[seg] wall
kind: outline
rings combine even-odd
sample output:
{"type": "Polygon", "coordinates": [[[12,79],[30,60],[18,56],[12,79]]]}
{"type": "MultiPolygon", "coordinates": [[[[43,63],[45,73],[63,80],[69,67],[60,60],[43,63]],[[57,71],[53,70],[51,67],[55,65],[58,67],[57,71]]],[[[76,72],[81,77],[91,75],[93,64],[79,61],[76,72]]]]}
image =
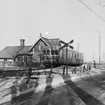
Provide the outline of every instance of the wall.
{"type": "Polygon", "coordinates": [[[40,62],[40,54],[43,53],[43,49],[46,48],[50,48],[41,40],[40,39],[38,43],[37,43],[33,49],[33,62],[40,62]]]}
{"type": "Polygon", "coordinates": [[[12,59],[4,59],[6,60],[3,59],[1,60],[0,61],[0,66],[13,66],[14,64],[14,60],[12,59]]]}
{"type": "Polygon", "coordinates": [[[15,61],[15,65],[22,66],[29,66],[32,62],[32,56],[30,55],[18,55],[15,61]]]}

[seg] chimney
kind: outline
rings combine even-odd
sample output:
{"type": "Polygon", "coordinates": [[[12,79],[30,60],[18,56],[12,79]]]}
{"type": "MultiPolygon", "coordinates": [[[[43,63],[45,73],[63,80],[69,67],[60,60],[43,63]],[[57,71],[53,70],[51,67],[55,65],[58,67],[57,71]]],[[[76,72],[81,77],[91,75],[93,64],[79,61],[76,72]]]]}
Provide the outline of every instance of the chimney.
{"type": "Polygon", "coordinates": [[[40,37],[42,37],[42,33],[40,33],[40,37]]]}
{"type": "Polygon", "coordinates": [[[20,46],[25,46],[25,40],[24,39],[20,39],[20,46]]]}

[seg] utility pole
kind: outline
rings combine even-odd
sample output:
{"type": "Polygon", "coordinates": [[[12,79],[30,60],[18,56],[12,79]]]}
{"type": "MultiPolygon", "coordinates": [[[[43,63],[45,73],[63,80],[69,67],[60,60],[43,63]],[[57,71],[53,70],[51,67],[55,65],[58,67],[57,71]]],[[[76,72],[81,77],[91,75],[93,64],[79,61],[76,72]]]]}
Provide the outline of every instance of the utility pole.
{"type": "Polygon", "coordinates": [[[101,61],[101,44],[100,35],[100,31],[98,31],[99,33],[99,65],[101,61]]]}
{"type": "Polygon", "coordinates": [[[68,74],[68,46],[66,46],[66,74],[68,74]]]}
{"type": "Polygon", "coordinates": [[[103,51],[103,62],[105,62],[105,53],[103,51]]]}
{"type": "Polygon", "coordinates": [[[79,53],[79,43],[77,43],[78,48],[77,50],[79,53]]]}

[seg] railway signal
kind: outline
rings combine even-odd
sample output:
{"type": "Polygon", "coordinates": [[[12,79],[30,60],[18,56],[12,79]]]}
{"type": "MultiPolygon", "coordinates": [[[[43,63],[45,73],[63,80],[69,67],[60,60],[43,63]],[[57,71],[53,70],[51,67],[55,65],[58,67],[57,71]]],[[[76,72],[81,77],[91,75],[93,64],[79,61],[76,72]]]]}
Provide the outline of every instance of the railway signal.
{"type": "MultiPolygon", "coordinates": [[[[73,49],[73,46],[69,45],[71,44],[75,41],[73,40],[71,40],[71,41],[67,43],[61,40],[60,43],[65,44],[59,49],[61,50],[66,47],[66,74],[68,74],[68,47],[72,49],[73,49]]],[[[64,74],[64,73],[63,72],[63,74],[64,74]]]]}

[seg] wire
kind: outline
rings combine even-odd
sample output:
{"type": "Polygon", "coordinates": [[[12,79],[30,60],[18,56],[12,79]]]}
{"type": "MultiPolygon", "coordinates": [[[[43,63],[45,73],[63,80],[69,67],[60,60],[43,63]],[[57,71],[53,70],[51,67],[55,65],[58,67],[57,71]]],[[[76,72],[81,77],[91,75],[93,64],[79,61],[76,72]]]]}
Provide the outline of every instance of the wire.
{"type": "Polygon", "coordinates": [[[98,17],[105,22],[105,19],[103,18],[93,10],[86,4],[82,1],[80,0],[79,1],[84,5],[92,12],[98,17]]]}

